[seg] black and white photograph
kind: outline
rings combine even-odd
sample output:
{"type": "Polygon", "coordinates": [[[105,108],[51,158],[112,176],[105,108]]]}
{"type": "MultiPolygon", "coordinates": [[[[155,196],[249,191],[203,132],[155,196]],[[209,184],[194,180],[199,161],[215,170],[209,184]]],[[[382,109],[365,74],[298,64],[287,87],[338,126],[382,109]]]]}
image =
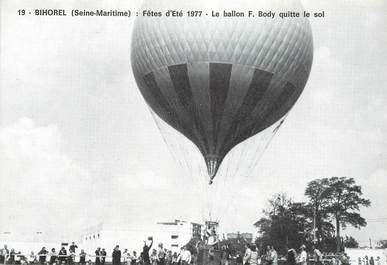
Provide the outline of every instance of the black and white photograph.
{"type": "Polygon", "coordinates": [[[0,265],[387,265],[387,2],[383,0],[24,0],[0,0],[0,265]]]}

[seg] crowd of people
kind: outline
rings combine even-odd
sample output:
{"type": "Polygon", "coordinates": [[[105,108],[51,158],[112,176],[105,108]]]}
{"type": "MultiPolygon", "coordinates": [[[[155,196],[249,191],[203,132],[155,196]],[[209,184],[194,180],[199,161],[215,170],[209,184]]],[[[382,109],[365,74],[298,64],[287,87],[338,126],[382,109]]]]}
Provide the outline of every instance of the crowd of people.
{"type": "Polygon", "coordinates": [[[367,255],[362,258],[360,256],[358,259],[358,265],[381,265],[381,260],[380,256],[378,256],[375,258],[372,256],[368,257],[367,255]]]}
{"type": "MultiPolygon", "coordinates": [[[[259,250],[255,244],[246,244],[244,251],[240,251],[232,252],[227,244],[220,248],[215,245],[204,247],[196,244],[196,251],[191,252],[186,246],[182,247],[179,252],[166,249],[162,243],[158,244],[157,248],[153,248],[153,239],[147,244],[145,240],[141,253],[124,249],[122,253],[118,244],[109,255],[105,249],[99,247],[92,253],[86,253],[82,248],[77,252],[78,246],[73,242],[66,250],[66,246],[61,246],[58,252],[54,247],[50,251],[43,247],[37,253],[31,252],[28,254],[22,253],[13,249],[9,249],[6,244],[0,251],[0,264],[19,265],[35,264],[38,265],[75,265],[75,263],[82,265],[105,265],[109,258],[109,264],[116,265],[197,265],[200,254],[202,264],[204,259],[208,265],[277,265],[281,264],[292,265],[323,265],[327,264],[334,265],[350,265],[350,258],[344,253],[341,255],[324,255],[314,246],[308,254],[304,244],[298,250],[291,248],[287,250],[287,254],[280,257],[273,245],[259,250]],[[199,248],[206,249],[203,253],[199,248]],[[206,258],[202,257],[206,254],[206,258]]],[[[380,257],[370,257],[366,256],[358,259],[358,265],[381,265],[381,261],[380,257]]]]}
{"type": "Polygon", "coordinates": [[[98,247],[94,253],[87,253],[82,249],[77,253],[78,246],[73,242],[72,243],[67,250],[65,246],[61,246],[58,252],[54,247],[49,251],[44,247],[36,253],[32,252],[28,254],[17,251],[13,249],[9,249],[7,245],[0,249],[0,265],[4,264],[15,265],[37,264],[44,265],[74,265],[76,261],[80,265],[105,265],[107,258],[111,259],[112,265],[187,265],[192,263],[192,257],[191,253],[186,247],[182,247],[179,253],[164,248],[162,243],[159,244],[157,249],[152,249],[153,244],[153,240],[151,240],[149,246],[144,240],[144,245],[141,253],[137,254],[136,250],[131,252],[126,249],[121,252],[119,245],[117,245],[109,256],[104,248],[98,247]]]}
{"type": "MultiPolygon", "coordinates": [[[[21,251],[17,251],[12,248],[10,250],[6,244],[1,250],[0,248],[0,264],[39,264],[37,263],[44,264],[68,264],[70,265],[75,263],[75,259],[76,255],[75,253],[78,246],[73,242],[69,247],[68,252],[65,246],[61,246],[58,252],[54,247],[49,251],[44,247],[40,248],[42,249],[36,253],[32,251],[29,253],[21,253],[21,251]]],[[[79,254],[79,258],[81,265],[82,263],[86,264],[86,256],[83,250],[79,254]]]]}
{"type": "MultiPolygon", "coordinates": [[[[220,265],[227,265],[233,264],[240,265],[277,265],[281,264],[292,265],[347,265],[351,264],[350,259],[346,253],[342,253],[338,255],[323,255],[320,250],[313,246],[309,254],[306,250],[306,246],[303,245],[297,250],[293,248],[287,249],[286,255],[280,256],[275,248],[270,245],[263,249],[259,249],[255,244],[246,244],[244,255],[242,252],[237,252],[236,256],[234,257],[226,255],[226,259],[222,258],[220,265]]],[[[379,263],[372,264],[373,265],[381,265],[379,257],[379,263]]],[[[371,264],[359,264],[357,265],[371,265],[371,264]]],[[[227,253],[224,250],[223,253],[227,253]]]]}
{"type": "MultiPolygon", "coordinates": [[[[191,264],[192,258],[191,252],[184,246],[181,249],[179,253],[164,248],[163,244],[159,242],[157,249],[152,249],[153,244],[153,240],[151,240],[149,245],[144,241],[142,252],[138,255],[136,251],[131,252],[126,249],[121,253],[117,245],[116,248],[117,254],[115,258],[114,251],[112,257],[113,257],[112,261],[113,265],[136,265],[140,264],[147,265],[186,265],[191,264]]],[[[98,258],[100,256],[99,247],[96,251],[96,265],[100,265],[98,258]]]]}
{"type": "Polygon", "coordinates": [[[243,257],[243,259],[239,252],[239,254],[236,259],[236,263],[239,265],[239,264],[243,264],[256,265],[265,263],[269,265],[278,265],[278,255],[276,250],[271,246],[267,246],[266,252],[264,254],[260,254],[255,244],[247,244],[246,246],[246,250],[243,257]]]}

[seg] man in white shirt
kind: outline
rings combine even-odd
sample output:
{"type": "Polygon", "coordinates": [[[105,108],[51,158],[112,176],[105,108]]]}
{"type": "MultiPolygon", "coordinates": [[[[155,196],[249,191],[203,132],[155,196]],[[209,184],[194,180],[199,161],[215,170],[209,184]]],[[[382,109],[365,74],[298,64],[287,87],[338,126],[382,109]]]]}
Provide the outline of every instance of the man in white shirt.
{"type": "Polygon", "coordinates": [[[7,246],[8,245],[4,245],[4,248],[0,250],[0,258],[1,264],[6,264],[6,262],[9,257],[9,250],[7,246]]]}
{"type": "Polygon", "coordinates": [[[186,265],[190,264],[191,260],[191,254],[189,250],[184,246],[182,249],[182,252],[180,254],[180,259],[182,263],[182,265],[186,265]]]}
{"type": "Polygon", "coordinates": [[[164,265],[165,263],[166,252],[165,251],[163,247],[163,244],[161,243],[159,243],[158,248],[159,246],[157,253],[157,264],[160,265],[164,265]]]}
{"type": "Polygon", "coordinates": [[[274,248],[273,246],[271,249],[271,255],[272,265],[278,265],[278,256],[277,252],[274,248]]]}
{"type": "Polygon", "coordinates": [[[252,252],[249,244],[246,244],[246,248],[245,253],[243,259],[243,264],[245,264],[250,260],[251,256],[251,252],[252,252]]]}
{"type": "Polygon", "coordinates": [[[301,252],[298,259],[298,263],[301,265],[307,265],[307,254],[305,245],[303,245],[301,247],[300,246],[301,252]]]}

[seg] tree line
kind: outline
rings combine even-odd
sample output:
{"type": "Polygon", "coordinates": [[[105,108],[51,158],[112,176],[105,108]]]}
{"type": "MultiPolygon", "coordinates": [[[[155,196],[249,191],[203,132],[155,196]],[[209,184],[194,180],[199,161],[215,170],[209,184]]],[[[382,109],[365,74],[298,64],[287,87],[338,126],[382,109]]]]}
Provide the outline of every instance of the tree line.
{"type": "Polygon", "coordinates": [[[257,227],[259,235],[255,243],[259,246],[273,245],[279,252],[285,252],[287,248],[296,248],[304,244],[310,247],[314,245],[324,252],[342,252],[345,247],[358,247],[358,244],[353,237],[341,237],[341,230],[349,225],[359,229],[366,226],[367,222],[360,214],[360,207],[370,207],[371,201],[363,197],[361,186],[356,184],[354,178],[341,177],[326,178],[316,179],[307,183],[304,194],[307,200],[303,202],[296,202],[283,193],[276,194],[272,198],[268,200],[268,206],[263,212],[263,217],[258,220],[254,225],[257,227]]]}

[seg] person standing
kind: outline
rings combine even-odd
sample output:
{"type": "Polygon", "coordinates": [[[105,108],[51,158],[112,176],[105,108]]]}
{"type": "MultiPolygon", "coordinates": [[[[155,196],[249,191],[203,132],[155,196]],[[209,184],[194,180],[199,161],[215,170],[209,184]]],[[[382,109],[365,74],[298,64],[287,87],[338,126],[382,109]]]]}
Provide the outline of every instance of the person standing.
{"type": "Polygon", "coordinates": [[[87,254],[85,253],[83,249],[82,249],[79,255],[79,264],[82,265],[86,265],[86,258],[87,254]]]}
{"type": "Polygon", "coordinates": [[[140,252],[140,254],[138,258],[137,263],[142,265],[146,264],[144,262],[144,259],[143,252],[140,252]]]}
{"type": "Polygon", "coordinates": [[[157,265],[165,265],[165,258],[166,254],[162,243],[159,243],[158,248],[159,246],[157,254],[157,265]]]}
{"type": "Polygon", "coordinates": [[[95,252],[95,265],[101,265],[101,249],[102,248],[98,247],[95,252]]]}
{"type": "Polygon", "coordinates": [[[14,249],[11,249],[10,254],[9,252],[9,256],[8,263],[10,264],[14,264],[15,262],[15,257],[16,253],[14,249]]]}
{"type": "Polygon", "coordinates": [[[269,244],[266,248],[265,259],[266,265],[272,265],[272,260],[271,251],[271,247],[269,244]]]}
{"type": "Polygon", "coordinates": [[[50,254],[50,259],[49,264],[52,265],[55,263],[56,263],[58,257],[58,253],[56,252],[55,248],[52,248],[50,254]]]}
{"type": "Polygon", "coordinates": [[[150,257],[150,261],[152,265],[157,265],[157,253],[156,249],[153,249],[151,254],[150,257]]]}
{"type": "Polygon", "coordinates": [[[123,265],[127,265],[128,263],[128,258],[129,254],[128,249],[124,249],[124,251],[122,253],[122,259],[123,265]]]}
{"type": "Polygon", "coordinates": [[[144,240],[143,253],[143,259],[144,265],[150,265],[150,260],[149,251],[151,248],[153,244],[153,239],[151,239],[151,243],[148,247],[147,245],[145,241],[144,240]]]}
{"type": "Polygon", "coordinates": [[[17,265],[21,265],[22,259],[25,257],[23,256],[22,255],[20,251],[16,252],[15,253],[15,262],[13,262],[17,265]]]}
{"type": "Polygon", "coordinates": [[[272,264],[273,265],[278,265],[278,254],[274,247],[272,247],[271,250],[271,255],[270,253],[272,264]]]}
{"type": "Polygon", "coordinates": [[[59,252],[59,257],[58,259],[60,264],[66,264],[67,260],[67,249],[66,251],[65,247],[62,247],[60,251],[59,252]]]}
{"type": "Polygon", "coordinates": [[[172,265],[178,265],[179,261],[179,257],[177,253],[175,251],[172,256],[172,265]]]}
{"type": "Polygon", "coordinates": [[[221,264],[224,265],[229,265],[231,257],[231,253],[230,249],[228,245],[224,245],[223,247],[222,245],[221,252],[221,264]]]}
{"type": "Polygon", "coordinates": [[[187,265],[191,263],[191,259],[192,259],[191,253],[187,248],[185,245],[182,249],[182,251],[180,255],[181,265],[187,265]]]}
{"type": "Polygon", "coordinates": [[[73,241],[69,248],[69,252],[72,253],[76,253],[76,250],[78,247],[73,241]]]}
{"type": "Polygon", "coordinates": [[[112,264],[115,265],[121,265],[121,251],[119,249],[119,245],[116,245],[116,246],[113,251],[112,254],[112,264]]]}
{"type": "Polygon", "coordinates": [[[105,249],[103,247],[102,250],[100,252],[101,260],[100,258],[101,264],[101,265],[105,265],[106,257],[107,253],[105,249]]]}
{"type": "Polygon", "coordinates": [[[0,249],[0,264],[5,264],[6,262],[6,258],[8,253],[7,252],[8,248],[7,250],[7,244],[6,246],[5,244],[3,249],[0,249]]]}
{"type": "Polygon", "coordinates": [[[42,248],[38,253],[39,259],[39,263],[42,265],[44,265],[46,261],[46,257],[48,253],[48,251],[44,248],[46,247],[42,247],[42,248]]]}
{"type": "Polygon", "coordinates": [[[369,264],[371,265],[375,265],[374,259],[372,255],[370,258],[369,264]]]}
{"type": "Polygon", "coordinates": [[[4,249],[0,249],[0,264],[5,264],[5,259],[6,253],[5,255],[4,249]]]}
{"type": "Polygon", "coordinates": [[[7,264],[7,261],[9,257],[10,252],[6,244],[5,244],[2,253],[3,251],[4,258],[3,263],[4,265],[7,264]]]}
{"type": "Polygon", "coordinates": [[[172,251],[169,250],[166,255],[165,260],[165,265],[172,265],[172,251]]]}
{"type": "Polygon", "coordinates": [[[238,251],[236,256],[235,263],[236,261],[236,265],[243,265],[243,257],[241,251],[238,251]]]}
{"type": "Polygon", "coordinates": [[[136,265],[137,263],[138,258],[137,255],[136,251],[133,251],[133,254],[131,258],[131,262],[130,265],[136,265]]]}
{"type": "Polygon", "coordinates": [[[258,263],[259,255],[256,247],[253,243],[250,247],[251,251],[249,260],[248,261],[249,265],[258,265],[258,263]]]}
{"type": "Polygon", "coordinates": [[[127,258],[127,265],[131,265],[133,257],[131,253],[128,251],[127,256],[126,254],[127,258]]]}
{"type": "Polygon", "coordinates": [[[75,256],[76,250],[78,247],[73,241],[69,248],[69,252],[68,261],[69,265],[73,265],[75,260],[75,256]]]}
{"type": "Polygon", "coordinates": [[[31,255],[29,255],[27,260],[28,262],[28,264],[33,264],[37,263],[36,257],[34,252],[32,250],[30,254],[31,255]]]}
{"type": "MultiPolygon", "coordinates": [[[[343,254],[340,259],[341,264],[344,265],[350,265],[351,263],[350,264],[350,259],[346,253],[343,253],[343,254]]],[[[372,260],[373,262],[373,259],[371,256],[372,260]]]]}
{"type": "Polygon", "coordinates": [[[251,257],[251,251],[252,253],[251,246],[248,244],[246,244],[246,248],[245,253],[243,259],[243,264],[245,265],[249,265],[249,261],[251,257]]]}
{"type": "Polygon", "coordinates": [[[300,248],[301,252],[298,258],[298,263],[301,265],[307,265],[307,257],[306,246],[304,245],[303,244],[300,248]]]}
{"type": "Polygon", "coordinates": [[[381,265],[381,263],[380,256],[377,256],[376,261],[376,265],[381,265]]]}
{"type": "Polygon", "coordinates": [[[296,251],[292,248],[288,250],[287,253],[286,261],[287,265],[296,265],[296,255],[297,257],[296,251]]]}

